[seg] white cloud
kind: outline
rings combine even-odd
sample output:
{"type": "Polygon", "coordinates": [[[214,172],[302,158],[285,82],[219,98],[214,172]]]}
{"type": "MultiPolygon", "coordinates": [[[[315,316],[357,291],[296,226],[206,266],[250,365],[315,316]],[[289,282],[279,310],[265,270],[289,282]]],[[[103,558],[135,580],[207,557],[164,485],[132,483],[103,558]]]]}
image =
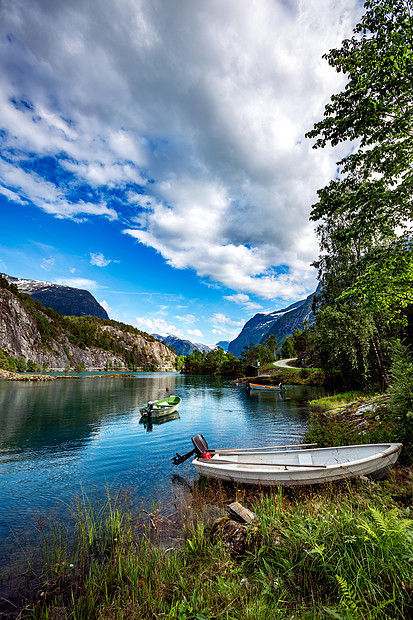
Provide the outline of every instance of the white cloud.
{"type": "Polygon", "coordinates": [[[41,263],[40,267],[46,271],[49,271],[55,264],[56,261],[55,260],[52,256],[48,259],[44,258],[41,263]]]}
{"type": "Polygon", "coordinates": [[[98,253],[90,253],[90,263],[95,266],[102,267],[104,267],[108,265],[112,262],[111,259],[109,259],[105,258],[103,254],[100,252],[96,252],[98,253]]]}
{"type": "Polygon", "coordinates": [[[6,130],[3,141],[7,156],[0,165],[4,193],[10,201],[31,202],[53,216],[76,219],[98,216],[125,222],[125,232],[144,245],[155,249],[176,269],[192,268],[200,277],[220,283],[237,292],[267,298],[295,299],[315,289],[316,274],[310,263],[317,257],[317,242],[308,215],[317,191],[334,175],[335,163],[345,152],[345,145],[334,153],[328,149],[314,152],[304,135],[322,115],[323,108],[331,93],[341,88],[344,78],[331,69],[321,55],[350,35],[362,9],[360,0],[292,0],[287,2],[234,0],[200,2],[128,0],[53,2],[33,0],[29,3],[5,1],[1,30],[0,127],[6,130]],[[36,173],[20,163],[35,156],[55,158],[67,176],[36,173]],[[78,198],[75,190],[86,185],[90,191],[78,198]],[[111,191],[124,193],[124,199],[111,200],[111,191]],[[281,276],[273,267],[284,265],[281,276]]]}
{"type": "Polygon", "coordinates": [[[260,304],[251,301],[249,296],[240,292],[239,294],[236,294],[228,296],[224,296],[224,299],[231,301],[237,304],[245,307],[246,309],[251,310],[262,309],[262,306],[260,304]]]}
{"type": "Polygon", "coordinates": [[[195,316],[191,314],[186,314],[188,315],[182,316],[176,315],[174,318],[181,321],[188,323],[193,323],[198,320],[195,316]]]}
{"type": "Polygon", "coordinates": [[[211,322],[216,323],[218,323],[228,325],[242,326],[245,323],[242,321],[235,321],[231,319],[225,315],[221,313],[215,313],[211,318],[211,322]]]}
{"type": "Polygon", "coordinates": [[[142,317],[135,317],[135,321],[138,328],[151,333],[157,333],[162,336],[166,336],[170,334],[181,337],[185,337],[182,331],[174,325],[169,324],[163,319],[154,318],[154,319],[142,317]]]}
{"type": "Polygon", "coordinates": [[[103,301],[99,301],[99,303],[106,311],[109,316],[114,314],[112,313],[114,312],[113,310],[106,301],[107,300],[101,300],[103,301]]]}
{"type": "Polygon", "coordinates": [[[76,288],[85,289],[91,291],[95,291],[104,288],[99,284],[96,281],[84,278],[57,278],[54,283],[72,287],[76,288]]]}
{"type": "Polygon", "coordinates": [[[193,335],[199,337],[203,337],[201,330],[197,329],[191,330],[193,329],[188,329],[187,332],[188,335],[193,335]]]}

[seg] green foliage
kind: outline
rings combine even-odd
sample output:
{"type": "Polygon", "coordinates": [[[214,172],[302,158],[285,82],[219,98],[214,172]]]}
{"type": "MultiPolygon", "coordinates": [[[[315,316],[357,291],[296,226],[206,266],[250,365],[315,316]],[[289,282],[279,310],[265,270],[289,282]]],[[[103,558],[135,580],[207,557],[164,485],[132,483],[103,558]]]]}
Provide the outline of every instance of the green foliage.
{"type": "Polygon", "coordinates": [[[348,81],[343,91],[332,96],[323,117],[306,136],[317,139],[313,148],[323,148],[328,142],[334,146],[347,140],[357,140],[354,147],[339,164],[339,176],[318,192],[319,202],[312,207],[311,219],[320,222],[317,230],[320,242],[320,257],[316,263],[323,288],[320,299],[321,308],[331,307],[319,322],[325,336],[334,311],[354,312],[355,322],[347,327],[335,316],[340,331],[336,339],[327,333],[328,341],[338,347],[338,351],[326,357],[328,343],[323,350],[325,363],[332,362],[331,373],[336,372],[343,383],[351,383],[360,370],[358,385],[379,378],[383,388],[388,386],[389,351],[398,333],[383,330],[383,321],[406,326],[410,307],[413,302],[413,250],[411,240],[413,177],[411,173],[413,162],[413,113],[411,103],[413,96],[413,82],[412,5],[410,0],[366,0],[364,14],[351,39],[345,40],[340,48],[331,50],[325,57],[332,67],[346,75],[348,81]],[[349,347],[349,359],[346,365],[344,346],[340,346],[340,339],[349,347]],[[357,336],[351,339],[350,326],[357,336]]]}
{"type": "Polygon", "coordinates": [[[413,257],[411,241],[413,178],[411,171],[413,163],[413,150],[411,137],[413,130],[412,96],[413,52],[412,35],[413,21],[411,0],[368,0],[365,4],[365,14],[355,28],[353,38],[343,41],[341,48],[331,50],[325,57],[333,68],[347,76],[346,89],[332,97],[325,110],[324,117],[306,136],[317,138],[314,148],[324,147],[328,143],[335,145],[346,140],[358,140],[358,146],[339,162],[340,176],[318,192],[319,202],[313,206],[311,218],[316,221],[324,220],[324,242],[327,235],[333,241],[329,247],[324,243],[327,254],[318,262],[332,291],[337,277],[328,263],[333,263],[338,271],[339,284],[338,293],[346,300],[355,300],[368,311],[376,312],[385,307],[390,320],[403,320],[403,310],[413,302],[413,257]],[[343,269],[345,253],[350,254],[351,271],[343,269]],[[339,254],[335,253],[334,240],[346,241],[339,254]]]}
{"type": "Polygon", "coordinates": [[[185,356],[182,371],[186,373],[195,374],[208,374],[215,375],[238,376],[242,374],[242,365],[239,359],[229,352],[225,352],[220,346],[207,353],[196,350],[190,355],[185,356]]]}
{"type": "Polygon", "coordinates": [[[181,371],[184,366],[185,362],[185,356],[183,355],[179,356],[178,355],[177,360],[175,366],[177,371],[181,371]]]}
{"type": "Polygon", "coordinates": [[[315,333],[315,346],[328,380],[332,383],[337,383],[347,387],[365,387],[382,379],[380,362],[389,364],[390,349],[391,343],[381,336],[389,329],[386,324],[381,324],[381,333],[374,318],[360,309],[342,305],[342,307],[326,306],[316,314],[315,333]]]}
{"type": "MultiPolygon", "coordinates": [[[[11,284],[4,278],[0,276],[0,288],[8,290],[19,298],[35,321],[41,340],[44,349],[50,348],[53,341],[58,340],[62,332],[66,335],[72,345],[84,350],[88,347],[99,348],[112,353],[118,357],[125,360],[125,365],[131,368],[141,367],[146,365],[149,370],[157,370],[158,362],[153,357],[149,359],[143,348],[133,343],[126,345],[124,334],[126,333],[143,338],[146,342],[156,342],[154,337],[132,326],[120,322],[89,316],[76,317],[72,316],[62,316],[50,308],[45,308],[38,302],[34,300],[28,295],[20,292],[15,285],[11,284]]],[[[8,362],[15,370],[19,365],[23,368],[23,362],[8,362]]],[[[36,370],[34,368],[26,369],[30,371],[36,370]]],[[[3,363],[0,357],[0,368],[3,363]]],[[[68,356],[69,362],[73,361],[68,356]]]]}
{"type": "Polygon", "coordinates": [[[291,358],[296,357],[296,351],[294,347],[294,339],[290,336],[289,335],[284,341],[281,348],[281,358],[284,359],[289,359],[291,358]]]}
{"type": "MultiPolygon", "coordinates": [[[[344,41],[341,48],[331,50],[325,57],[333,68],[347,76],[346,88],[340,93],[333,95],[325,110],[324,117],[307,135],[316,139],[315,148],[323,147],[330,142],[333,146],[346,140],[359,140],[359,146],[340,162],[344,175],[349,172],[358,175],[362,183],[357,194],[351,201],[354,214],[352,229],[355,235],[369,226],[386,234],[400,225],[406,227],[411,220],[412,190],[413,179],[410,173],[413,157],[411,137],[413,128],[412,91],[413,56],[412,51],[412,8],[410,0],[368,0],[365,4],[365,13],[354,31],[355,37],[344,41]]],[[[318,218],[325,213],[323,204],[315,207],[313,215],[318,218]]],[[[346,187],[346,177],[338,182],[346,187]]],[[[331,182],[333,196],[335,183],[331,182]]]]}
{"type": "Polygon", "coordinates": [[[39,366],[31,360],[26,360],[23,358],[13,358],[12,356],[8,356],[1,348],[0,350],[0,368],[6,370],[13,372],[34,372],[40,370],[39,366]]]}
{"type": "Polygon", "coordinates": [[[390,373],[391,384],[390,385],[390,408],[394,420],[396,424],[396,431],[398,438],[404,445],[404,449],[413,455],[413,357],[408,347],[399,342],[395,346],[393,360],[390,373]]]}
{"type": "MultiPolygon", "coordinates": [[[[244,554],[235,556],[220,537],[210,535],[196,509],[191,512],[194,520],[185,527],[183,544],[179,548],[163,550],[150,543],[160,516],[157,511],[149,514],[153,530],[137,542],[135,534],[139,521],[119,499],[108,497],[100,504],[83,495],[73,510],[76,534],[73,544],[68,545],[66,535],[54,527],[51,542],[44,528],[44,565],[34,599],[24,598],[24,606],[32,618],[59,617],[116,619],[130,617],[151,619],[162,618],[189,620],[194,619],[269,620],[275,617],[322,620],[328,617],[374,620],[388,619],[401,620],[411,617],[413,606],[411,587],[413,581],[412,522],[382,486],[361,481],[351,481],[314,490],[241,491],[244,503],[258,515],[259,520],[248,527],[247,549],[244,554]],[[41,587],[43,597],[36,595],[41,587]]],[[[196,491],[199,503],[204,507],[215,488],[207,485],[205,489],[196,491]]]]}
{"type": "Polygon", "coordinates": [[[276,337],[274,335],[270,335],[264,343],[246,345],[242,350],[240,358],[244,365],[256,365],[258,361],[260,366],[271,363],[277,359],[280,351],[276,337]]]}

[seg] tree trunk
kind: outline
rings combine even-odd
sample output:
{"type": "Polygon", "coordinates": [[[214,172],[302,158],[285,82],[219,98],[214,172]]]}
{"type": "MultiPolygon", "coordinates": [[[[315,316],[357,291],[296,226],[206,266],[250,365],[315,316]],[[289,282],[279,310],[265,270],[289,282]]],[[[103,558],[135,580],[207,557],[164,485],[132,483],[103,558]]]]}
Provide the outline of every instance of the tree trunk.
{"type": "Polygon", "coordinates": [[[384,392],[389,386],[389,379],[385,362],[384,361],[382,352],[380,342],[379,336],[377,330],[375,330],[373,336],[372,340],[372,344],[380,371],[381,383],[381,391],[384,392]]]}

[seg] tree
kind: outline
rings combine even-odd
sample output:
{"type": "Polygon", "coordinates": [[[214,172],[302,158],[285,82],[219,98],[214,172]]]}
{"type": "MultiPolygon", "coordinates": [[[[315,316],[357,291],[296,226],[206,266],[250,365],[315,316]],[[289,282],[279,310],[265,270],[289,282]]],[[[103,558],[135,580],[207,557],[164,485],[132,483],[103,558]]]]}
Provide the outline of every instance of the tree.
{"type": "Polygon", "coordinates": [[[371,309],[378,310],[385,301],[392,320],[399,318],[401,311],[413,302],[412,274],[413,270],[413,256],[411,243],[413,202],[413,0],[367,0],[364,5],[366,10],[351,39],[343,41],[341,48],[331,50],[325,57],[331,66],[347,75],[348,79],[345,90],[332,96],[323,117],[306,136],[317,139],[313,148],[323,148],[328,142],[334,146],[347,140],[356,141],[353,148],[345,158],[338,162],[340,176],[318,192],[319,202],[312,208],[311,219],[317,221],[336,216],[345,218],[345,238],[355,240],[375,236],[375,246],[361,256],[360,274],[353,280],[346,297],[361,300],[371,309]]]}
{"type": "Polygon", "coordinates": [[[340,307],[334,306],[325,306],[316,314],[315,333],[315,348],[327,377],[331,381],[347,387],[365,387],[373,383],[380,382],[383,389],[389,384],[387,369],[390,363],[392,340],[388,333],[389,325],[384,319],[380,320],[359,308],[342,304],[340,307]]]}
{"type": "Polygon", "coordinates": [[[281,348],[281,355],[283,359],[287,359],[292,358],[296,356],[296,352],[293,343],[293,338],[289,335],[284,341],[281,348]]]}

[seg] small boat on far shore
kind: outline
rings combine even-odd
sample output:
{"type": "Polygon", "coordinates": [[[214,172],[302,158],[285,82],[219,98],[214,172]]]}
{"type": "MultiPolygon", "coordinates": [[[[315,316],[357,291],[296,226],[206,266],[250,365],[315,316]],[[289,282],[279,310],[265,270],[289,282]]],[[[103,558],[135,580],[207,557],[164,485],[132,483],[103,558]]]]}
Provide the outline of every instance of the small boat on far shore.
{"type": "Polygon", "coordinates": [[[269,385],[252,383],[250,382],[247,386],[247,391],[248,389],[248,385],[251,391],[260,391],[275,392],[279,392],[285,389],[285,388],[286,387],[281,384],[276,386],[274,385],[269,385]]]}
{"type": "Polygon", "coordinates": [[[154,402],[150,400],[145,407],[140,408],[140,412],[142,417],[153,418],[157,418],[170,415],[177,410],[181,402],[181,398],[174,395],[172,395],[154,402]]]}

